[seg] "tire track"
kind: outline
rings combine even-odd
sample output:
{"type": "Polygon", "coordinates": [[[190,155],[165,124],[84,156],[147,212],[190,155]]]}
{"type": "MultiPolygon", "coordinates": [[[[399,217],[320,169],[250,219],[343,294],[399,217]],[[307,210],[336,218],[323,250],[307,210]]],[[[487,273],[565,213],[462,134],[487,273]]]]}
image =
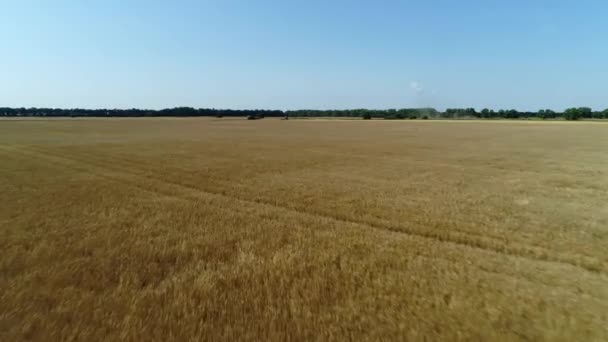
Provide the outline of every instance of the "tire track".
{"type": "MultiPolygon", "coordinates": [[[[220,192],[226,195],[233,196],[221,190],[224,186],[213,187],[213,190],[208,188],[198,186],[201,181],[192,177],[192,171],[178,166],[173,165],[168,168],[164,165],[139,159],[135,161],[125,154],[113,155],[104,154],[104,157],[95,156],[93,163],[98,162],[107,162],[108,164],[124,166],[123,171],[130,173],[137,170],[143,173],[148,172],[142,168],[154,169],[153,176],[158,180],[164,182],[171,182],[170,179],[181,179],[177,184],[209,192],[220,192]],[[161,167],[163,172],[155,172],[161,167]],[[115,163],[120,160],[120,164],[115,163]]],[[[550,246],[539,244],[534,245],[529,243],[529,239],[514,234],[508,235],[489,232],[481,232],[460,228],[450,227],[450,231],[458,233],[486,241],[490,241],[498,245],[513,243],[530,248],[536,248],[543,249],[548,253],[553,253],[554,251],[550,246]]],[[[213,180],[213,183],[218,185],[235,184],[234,182],[217,177],[212,174],[205,174],[206,180],[213,180]]],[[[364,182],[375,179],[364,176],[355,176],[348,174],[342,178],[364,182]]],[[[361,218],[355,221],[364,224],[387,226],[386,222],[379,224],[369,219],[361,218]]],[[[90,161],[86,155],[81,157],[84,152],[80,150],[78,154],[69,154],[77,158],[90,161]]],[[[299,211],[306,211],[300,205],[287,206],[291,209],[299,211]]],[[[261,199],[259,202],[275,205],[279,205],[275,202],[261,199]]],[[[316,211],[315,214],[337,216],[321,211],[316,211]]],[[[593,255],[583,254],[579,254],[580,257],[588,257],[593,258],[593,255]]],[[[346,216],[341,216],[341,219],[350,219],[346,216]]],[[[401,227],[400,223],[395,228],[401,227]]]]}
{"type": "MultiPolygon", "coordinates": [[[[160,179],[149,174],[140,174],[134,173],[130,170],[109,167],[108,165],[100,165],[98,161],[87,160],[54,155],[50,152],[30,146],[25,148],[35,155],[61,159],[68,162],[92,166],[106,172],[115,174],[114,178],[107,175],[106,179],[118,181],[117,177],[125,179],[118,182],[128,186],[138,177],[142,177],[154,183],[156,190],[151,190],[144,185],[137,185],[140,189],[155,192],[164,196],[178,198],[189,201],[201,194],[218,197],[250,204],[265,205],[279,210],[323,218],[354,225],[358,225],[399,234],[403,234],[460,246],[488,251],[514,257],[519,257],[533,261],[558,263],[575,267],[591,272],[604,274],[604,265],[595,260],[582,256],[575,256],[579,260],[573,260],[563,255],[556,255],[545,249],[539,247],[496,245],[478,238],[474,239],[469,236],[442,231],[442,233],[420,229],[412,226],[404,227],[394,227],[366,222],[361,222],[337,215],[331,215],[316,212],[299,210],[295,208],[278,205],[269,201],[242,198],[219,191],[204,190],[191,185],[186,185],[176,182],[160,179]],[[177,192],[186,196],[177,196],[174,192],[157,190],[165,185],[180,190],[177,192]]],[[[90,172],[88,169],[78,168],[84,172],[90,172]]]]}
{"type": "MultiPolygon", "coordinates": [[[[114,165],[113,170],[128,174],[146,177],[164,183],[173,184],[177,186],[183,186],[195,190],[214,193],[241,199],[241,200],[252,201],[251,199],[235,196],[221,190],[225,186],[219,186],[218,190],[204,189],[196,185],[198,182],[190,177],[188,171],[180,168],[173,168],[168,175],[170,178],[160,177],[157,169],[152,173],[148,173],[148,170],[142,170],[142,162],[130,160],[124,157],[110,158],[110,160],[97,157],[93,158],[81,155],[83,151],[78,154],[71,154],[75,160],[88,163],[100,167],[107,167],[107,165],[114,165]],[[182,171],[179,175],[172,174],[172,171],[182,171]],[[182,182],[175,182],[168,179],[179,179],[182,182]],[[115,163],[117,159],[122,163],[115,163]],[[184,180],[190,181],[184,184],[184,180]]],[[[503,237],[490,236],[465,230],[454,229],[450,231],[470,237],[486,240],[490,240],[496,244],[504,244],[507,240],[503,237]]],[[[379,225],[374,222],[353,220],[343,215],[330,215],[324,212],[313,212],[307,211],[316,215],[323,215],[368,225],[379,225]]],[[[44,149],[36,148],[30,146],[30,149],[45,154],[53,154],[60,157],[64,156],[44,149]]],[[[279,206],[276,202],[260,199],[254,200],[257,203],[262,203],[275,206],[279,206]]],[[[282,207],[301,212],[306,211],[297,206],[281,206],[282,207]]],[[[228,182],[212,178],[213,182],[221,185],[228,182]]],[[[158,169],[160,165],[146,163],[149,168],[158,169]]]]}
{"type": "MultiPolygon", "coordinates": [[[[189,177],[186,171],[184,176],[180,175],[173,175],[169,174],[169,179],[159,176],[159,172],[148,173],[148,170],[141,170],[141,163],[121,157],[116,158],[122,162],[119,164],[115,163],[114,158],[108,161],[97,157],[91,159],[87,156],[73,155],[74,159],[101,167],[109,165],[122,165],[123,168],[113,168],[115,171],[133,175],[138,175],[156,181],[182,187],[186,187],[192,190],[222,195],[246,201],[265,204],[320,216],[330,217],[336,219],[371,226],[378,228],[389,229],[396,232],[403,232],[409,230],[422,231],[410,224],[409,227],[403,226],[390,226],[385,224],[381,224],[367,220],[354,220],[343,214],[329,214],[325,212],[305,210],[297,206],[283,206],[271,201],[260,199],[252,200],[248,198],[237,196],[221,190],[224,187],[220,186],[216,189],[205,189],[195,185],[197,182],[189,177]],[[171,181],[170,179],[181,179],[181,182],[171,181]],[[185,184],[184,180],[191,180],[185,184]]],[[[502,237],[487,236],[480,233],[475,233],[465,230],[452,229],[448,231],[443,230],[438,232],[433,232],[434,236],[442,237],[442,233],[447,234],[458,239],[463,243],[470,244],[474,243],[478,246],[486,247],[492,243],[495,249],[502,248],[500,249],[508,248],[505,243],[511,243],[511,248],[525,249],[532,250],[539,254],[549,255],[556,252],[541,246],[531,246],[519,240],[509,239],[502,237]]],[[[214,183],[220,184],[225,183],[220,180],[214,179],[214,183]]],[[[160,165],[148,164],[151,168],[158,168],[160,165]]],[[[589,258],[585,255],[576,255],[576,257],[583,258],[589,258]]],[[[41,150],[42,153],[50,153],[45,150],[41,150]]],[[[424,230],[423,233],[428,233],[428,230],[424,230]]],[[[567,260],[567,256],[561,256],[567,260]]]]}
{"type": "MultiPolygon", "coordinates": [[[[191,195],[176,195],[176,191],[162,191],[158,189],[152,190],[147,183],[138,184],[139,180],[135,182],[132,176],[121,173],[116,175],[112,170],[111,173],[116,177],[112,177],[107,175],[95,174],[96,178],[98,176],[110,182],[118,183],[130,188],[135,188],[140,190],[144,193],[148,193],[190,202],[196,201],[202,194],[217,197],[224,199],[231,199],[233,197],[210,194],[199,190],[191,195]]],[[[480,264],[466,264],[484,273],[513,279],[522,280],[545,287],[559,289],[569,292],[575,292],[580,291],[577,285],[551,283],[544,280],[520,273],[502,272],[492,270],[480,264]]],[[[68,169],[76,172],[85,172],[90,173],[93,169],[80,167],[76,167],[71,163],[72,159],[55,157],[46,155],[36,160],[55,168],[62,170],[68,169]],[[47,159],[43,162],[41,159],[47,159]]],[[[447,257],[429,252],[423,252],[420,257],[436,260],[442,260],[450,264],[461,265],[463,261],[457,258],[447,257]]],[[[404,237],[411,235],[400,232],[394,232],[383,229],[380,231],[394,236],[387,237],[387,242],[395,239],[400,240],[404,237]]],[[[349,222],[329,217],[303,212],[296,211],[299,215],[303,215],[315,218],[322,217],[334,220],[340,222],[349,222]]],[[[596,300],[604,301],[605,297],[601,294],[591,293],[587,292],[587,296],[596,300]]],[[[376,228],[364,223],[351,222],[361,229],[370,228],[376,228]]],[[[288,208],[272,206],[274,209],[293,212],[288,208]]],[[[253,201],[243,201],[252,204],[261,204],[253,201]]],[[[28,152],[32,156],[40,157],[40,155],[28,152]]]]}
{"type": "MultiPolygon", "coordinates": [[[[69,170],[78,173],[90,174],[94,169],[74,165],[75,161],[68,158],[55,156],[51,154],[40,154],[33,152],[29,152],[21,148],[19,152],[22,158],[26,154],[38,158],[36,160],[59,170],[69,170]],[[45,158],[45,161],[40,160],[45,158]]],[[[101,178],[109,182],[117,183],[138,189],[145,193],[160,195],[166,197],[189,201],[189,199],[177,196],[172,192],[163,192],[159,190],[155,190],[151,189],[147,186],[139,184],[137,179],[134,180],[127,176],[128,179],[122,179],[126,176],[123,174],[118,174],[110,170],[103,170],[106,172],[100,173],[95,173],[95,177],[101,178]],[[113,173],[113,176],[108,175],[113,173]]],[[[76,165],[81,165],[86,164],[81,162],[77,162],[76,165]]],[[[4,147],[0,146],[0,151],[2,151],[4,147]]]]}
{"type": "MultiPolygon", "coordinates": [[[[110,160],[97,157],[92,159],[85,156],[81,156],[82,151],[80,154],[70,154],[78,159],[98,165],[102,162],[116,166],[120,165],[125,167],[120,171],[131,174],[137,174],[132,171],[138,170],[138,175],[148,175],[164,183],[171,182],[164,177],[159,176],[158,172],[149,175],[146,170],[142,170],[143,163],[148,167],[159,169],[159,165],[137,161],[129,160],[126,156],[110,157],[110,160]],[[114,161],[120,160],[120,164],[114,161]]],[[[208,192],[218,192],[225,195],[232,196],[221,190],[222,186],[218,187],[218,190],[202,189],[196,185],[196,180],[190,177],[188,170],[172,167],[168,175],[170,179],[181,179],[181,182],[173,182],[175,184],[192,188],[208,192]],[[175,176],[175,171],[182,172],[175,176]],[[191,181],[184,184],[184,180],[191,181]]],[[[505,236],[491,235],[461,229],[451,228],[450,231],[483,240],[491,240],[493,243],[501,245],[508,242],[505,236]]],[[[213,182],[217,184],[225,184],[228,182],[210,176],[209,179],[213,179],[213,182]]],[[[276,202],[267,201],[261,199],[256,202],[279,206],[276,202]]],[[[519,239],[509,239],[509,241],[518,243],[525,246],[529,246],[519,239]]],[[[368,220],[362,221],[350,220],[364,224],[376,224],[368,220]]],[[[291,206],[288,208],[299,211],[304,211],[301,207],[295,206],[291,206]]],[[[315,214],[322,215],[329,215],[324,212],[315,212],[315,214]]],[[[340,216],[340,219],[349,220],[347,216],[340,216]]],[[[40,152],[48,153],[45,149],[40,152]]]]}

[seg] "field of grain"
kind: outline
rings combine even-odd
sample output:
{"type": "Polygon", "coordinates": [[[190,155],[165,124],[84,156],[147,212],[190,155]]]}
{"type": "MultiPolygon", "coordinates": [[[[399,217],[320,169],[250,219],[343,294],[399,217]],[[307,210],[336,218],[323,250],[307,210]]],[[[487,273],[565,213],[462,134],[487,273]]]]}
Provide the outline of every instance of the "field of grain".
{"type": "Polygon", "coordinates": [[[27,120],[0,120],[0,340],[162,341],[233,340],[539,340],[587,341],[608,339],[608,124],[595,123],[265,120],[211,119],[95,119],[27,120]]]}

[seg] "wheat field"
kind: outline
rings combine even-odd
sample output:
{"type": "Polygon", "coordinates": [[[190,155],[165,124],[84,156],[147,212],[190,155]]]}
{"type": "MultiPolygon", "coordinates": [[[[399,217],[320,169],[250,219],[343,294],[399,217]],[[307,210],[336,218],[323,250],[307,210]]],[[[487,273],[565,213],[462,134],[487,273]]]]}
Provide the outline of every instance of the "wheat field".
{"type": "Polygon", "coordinates": [[[608,337],[608,124],[590,123],[308,120],[180,119],[151,119],[0,120],[0,341],[71,341],[366,340],[599,341],[608,337]]]}

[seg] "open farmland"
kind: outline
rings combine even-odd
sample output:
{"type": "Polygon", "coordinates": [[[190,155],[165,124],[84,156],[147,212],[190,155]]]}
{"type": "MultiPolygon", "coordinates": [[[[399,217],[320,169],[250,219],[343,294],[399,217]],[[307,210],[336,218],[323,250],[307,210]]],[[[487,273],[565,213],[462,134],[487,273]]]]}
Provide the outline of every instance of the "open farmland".
{"type": "Polygon", "coordinates": [[[158,119],[1,120],[0,134],[0,340],[163,340],[422,340],[608,340],[608,124],[593,123],[401,121],[361,121],[205,119],[158,119]]]}

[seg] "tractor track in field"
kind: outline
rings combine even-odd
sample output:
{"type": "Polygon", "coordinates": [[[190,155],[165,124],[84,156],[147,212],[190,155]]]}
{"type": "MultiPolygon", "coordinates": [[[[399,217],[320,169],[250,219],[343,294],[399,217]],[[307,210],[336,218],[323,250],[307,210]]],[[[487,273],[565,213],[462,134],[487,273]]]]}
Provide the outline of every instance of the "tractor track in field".
{"type": "MultiPolygon", "coordinates": [[[[106,174],[95,173],[95,177],[99,177],[108,181],[124,185],[128,187],[137,189],[143,192],[193,203],[203,195],[241,201],[249,204],[269,206],[277,210],[287,211],[313,218],[324,218],[338,222],[342,222],[364,228],[378,230],[385,233],[397,235],[387,237],[391,239],[400,238],[407,236],[448,243],[461,247],[466,247],[513,257],[519,257],[531,261],[555,262],[556,261],[539,260],[523,256],[504,253],[498,253],[492,250],[441,240],[426,237],[401,231],[396,231],[351,220],[345,220],[329,216],[300,211],[285,207],[248,200],[244,200],[225,195],[202,191],[198,189],[193,190],[178,184],[172,186],[179,187],[181,192],[169,191],[162,191],[156,187],[152,190],[149,183],[141,183],[137,177],[142,177],[128,172],[118,172],[106,169],[102,169],[106,174]],[[185,194],[184,190],[193,194],[185,194]]],[[[58,170],[67,169],[79,173],[89,173],[100,167],[93,164],[88,164],[79,159],[62,156],[55,156],[51,153],[40,154],[29,148],[24,150],[21,146],[18,150],[10,150],[4,149],[0,145],[0,153],[9,151],[8,157],[15,157],[15,151],[26,152],[19,155],[17,159],[22,158],[26,159],[24,153],[36,158],[36,162],[48,165],[58,170]],[[77,166],[73,163],[80,165],[88,165],[89,167],[77,166]]],[[[555,289],[571,292],[576,291],[577,287],[573,284],[548,282],[543,279],[526,274],[513,269],[507,272],[499,271],[478,264],[469,265],[484,273],[513,279],[517,282],[523,281],[555,289]]],[[[448,263],[459,264],[464,261],[460,259],[447,257],[430,252],[418,255],[423,258],[429,258],[442,260],[448,263]]],[[[605,301],[605,295],[601,292],[596,294],[588,293],[589,297],[599,301],[605,301]]],[[[586,268],[568,263],[556,262],[569,267],[573,266],[581,270],[588,271],[586,268]]],[[[603,272],[591,271],[596,276],[604,277],[603,272]]],[[[160,184],[166,186],[171,186],[171,184],[160,184]]]]}
{"type": "Polygon", "coordinates": [[[102,178],[135,187],[141,190],[179,199],[190,201],[202,194],[217,196],[234,201],[238,201],[251,204],[264,205],[278,209],[327,219],[395,233],[408,235],[417,237],[505,255],[515,257],[519,257],[533,261],[542,262],[551,262],[576,267],[594,273],[604,274],[603,264],[598,266],[597,262],[586,257],[578,256],[578,260],[572,260],[565,256],[551,254],[552,251],[536,247],[524,246],[493,245],[481,239],[473,239],[465,234],[442,234],[430,231],[425,231],[409,227],[393,227],[352,220],[338,216],[301,210],[276,204],[268,201],[240,198],[221,191],[206,190],[191,185],[187,185],[158,178],[149,174],[133,173],[131,168],[127,170],[124,164],[121,169],[120,164],[102,163],[98,160],[71,157],[54,153],[50,151],[35,147],[31,146],[20,146],[17,150],[23,153],[28,153],[34,157],[47,159],[59,166],[67,167],[77,172],[83,172],[87,173],[91,171],[90,167],[96,168],[104,172],[102,178]],[[153,189],[142,184],[138,184],[137,177],[142,177],[155,185],[153,189]],[[179,189],[179,196],[173,191],[159,189],[168,186],[179,189]]]}
{"type": "MultiPolygon", "coordinates": [[[[536,247],[522,246],[490,245],[485,239],[475,239],[465,233],[446,235],[429,231],[423,231],[408,227],[394,227],[353,220],[338,216],[315,212],[306,211],[291,207],[281,206],[271,202],[258,199],[254,200],[237,197],[221,191],[214,191],[163,179],[150,174],[138,173],[133,173],[133,167],[125,165],[121,168],[115,166],[111,167],[99,161],[81,157],[67,157],[63,155],[58,155],[46,150],[28,146],[27,148],[35,155],[52,157],[62,159],[69,162],[91,166],[116,175],[120,178],[130,178],[122,183],[129,186],[138,177],[142,177],[161,187],[170,186],[180,189],[179,193],[189,192],[194,195],[183,197],[178,196],[172,191],[160,191],[157,185],[154,190],[144,185],[132,184],[141,190],[159,194],[168,197],[179,198],[183,200],[191,200],[198,193],[217,196],[252,204],[265,205],[302,214],[325,218],[346,223],[359,225],[400,234],[405,234],[447,243],[451,243],[472,248],[480,249],[497,253],[539,261],[560,263],[581,268],[591,272],[603,272],[593,261],[585,260],[589,258],[578,256],[584,260],[572,260],[562,255],[557,256],[550,254],[552,251],[536,247]]],[[[89,168],[71,165],[74,170],[80,172],[88,172],[89,168]]],[[[106,180],[119,182],[118,178],[104,175],[106,180]]]]}
{"type": "MultiPolygon", "coordinates": [[[[78,153],[70,153],[72,158],[91,163],[97,166],[101,163],[107,163],[103,165],[115,165],[114,169],[118,169],[117,166],[121,167],[119,171],[129,174],[135,174],[164,183],[187,187],[195,190],[224,195],[246,201],[265,204],[297,211],[310,213],[315,215],[331,217],[345,221],[358,222],[359,224],[388,227],[388,224],[382,224],[366,221],[359,221],[351,219],[347,217],[333,215],[326,212],[314,212],[308,211],[296,206],[281,206],[275,202],[263,199],[259,199],[253,200],[228,194],[228,193],[222,190],[227,184],[233,182],[211,177],[207,178],[221,186],[216,189],[203,189],[190,176],[190,170],[172,166],[169,174],[165,174],[170,178],[159,176],[158,169],[160,165],[143,162],[139,160],[135,161],[126,156],[112,155],[109,160],[98,157],[90,158],[86,152],[82,151],[78,153]],[[176,182],[169,179],[180,179],[182,182],[176,182]],[[146,171],[153,170],[151,174],[146,171]]],[[[485,241],[491,241],[495,244],[500,245],[508,243],[515,243],[526,246],[525,242],[520,240],[515,241],[496,234],[486,234],[469,230],[465,230],[451,227],[450,231],[455,234],[462,234],[469,238],[481,239],[485,241]]],[[[46,150],[38,148],[41,153],[50,153],[60,156],[57,152],[50,152],[46,150]]],[[[400,227],[392,227],[392,230],[398,230],[400,227]]],[[[36,150],[32,145],[29,148],[36,150]]]]}

